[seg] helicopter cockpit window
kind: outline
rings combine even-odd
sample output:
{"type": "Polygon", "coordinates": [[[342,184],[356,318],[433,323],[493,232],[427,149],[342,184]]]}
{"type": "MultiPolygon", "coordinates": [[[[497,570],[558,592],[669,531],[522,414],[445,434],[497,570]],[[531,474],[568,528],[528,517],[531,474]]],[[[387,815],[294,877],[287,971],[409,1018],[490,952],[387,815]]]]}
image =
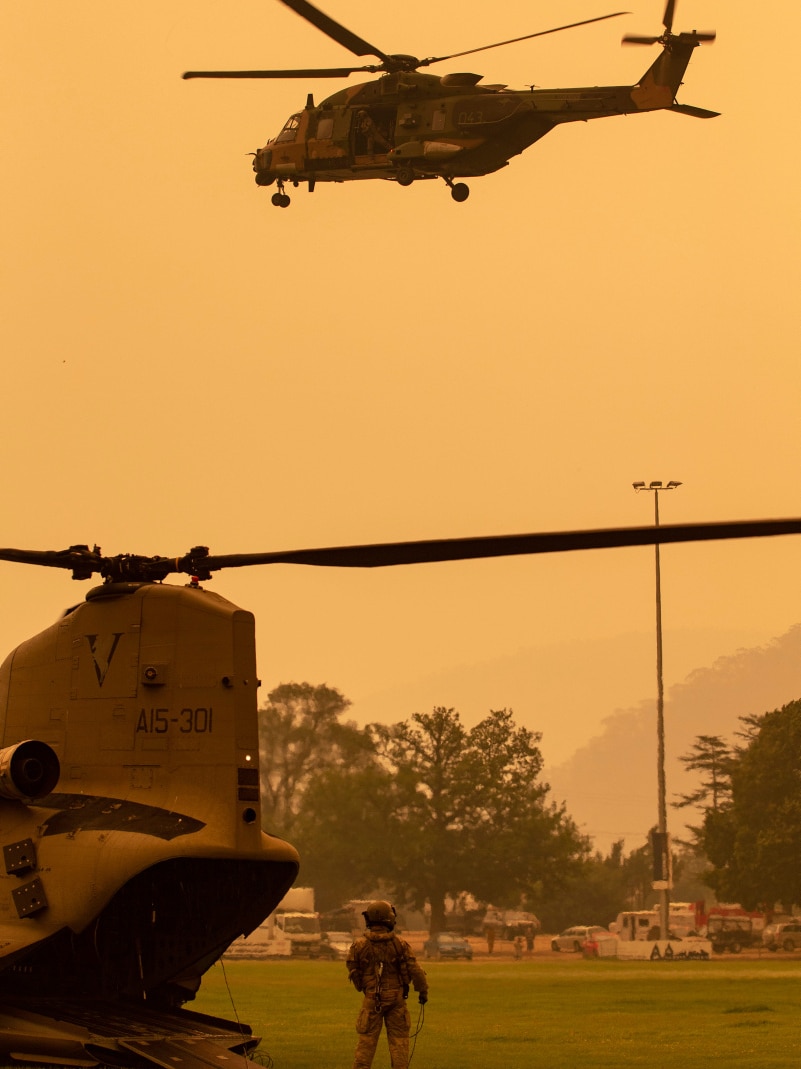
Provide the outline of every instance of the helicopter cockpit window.
{"type": "Polygon", "coordinates": [[[300,115],[297,114],[290,117],[285,124],[282,130],[276,139],[277,142],[287,142],[295,140],[300,123],[300,115]]]}

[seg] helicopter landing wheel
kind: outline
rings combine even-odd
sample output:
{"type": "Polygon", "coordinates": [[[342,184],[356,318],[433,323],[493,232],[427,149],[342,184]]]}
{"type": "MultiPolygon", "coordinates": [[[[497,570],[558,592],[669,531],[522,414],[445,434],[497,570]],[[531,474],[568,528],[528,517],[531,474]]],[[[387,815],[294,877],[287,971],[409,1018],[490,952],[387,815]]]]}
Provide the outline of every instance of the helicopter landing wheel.
{"type": "Polygon", "coordinates": [[[403,166],[398,169],[396,179],[399,185],[406,187],[410,186],[413,182],[415,177],[412,167],[408,166],[403,166]]]}
{"type": "Polygon", "coordinates": [[[457,202],[461,203],[467,200],[470,194],[470,190],[467,184],[461,182],[453,184],[449,182],[450,189],[452,198],[457,202]]]}
{"type": "Polygon", "coordinates": [[[291,198],[286,194],[282,192],[276,192],[271,196],[271,201],[274,206],[284,208],[288,207],[291,202],[291,198]]]}

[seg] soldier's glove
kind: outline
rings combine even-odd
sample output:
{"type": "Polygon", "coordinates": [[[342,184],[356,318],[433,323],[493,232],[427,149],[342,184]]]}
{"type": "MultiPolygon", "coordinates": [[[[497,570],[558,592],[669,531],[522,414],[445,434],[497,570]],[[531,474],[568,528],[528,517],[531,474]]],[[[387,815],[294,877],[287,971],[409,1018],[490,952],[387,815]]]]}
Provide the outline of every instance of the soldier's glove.
{"type": "Polygon", "coordinates": [[[421,992],[418,997],[420,1005],[425,1005],[428,1000],[428,994],[421,992]]]}

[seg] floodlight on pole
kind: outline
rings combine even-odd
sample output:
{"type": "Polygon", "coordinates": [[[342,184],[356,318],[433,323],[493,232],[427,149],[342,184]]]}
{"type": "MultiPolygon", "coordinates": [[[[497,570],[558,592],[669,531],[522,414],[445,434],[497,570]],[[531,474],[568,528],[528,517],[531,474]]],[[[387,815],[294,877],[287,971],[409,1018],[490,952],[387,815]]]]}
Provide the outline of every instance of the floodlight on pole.
{"type": "MultiPolygon", "coordinates": [[[[667,829],[667,805],[665,765],[664,701],[662,643],[660,546],[658,540],[655,544],[656,638],[657,707],[657,735],[658,753],[657,764],[658,786],[658,815],[657,836],[654,841],[654,884],[660,895],[660,937],[664,940],[669,938],[669,910],[671,882],[670,865],[670,853],[667,829]]],[[[659,528],[659,492],[678,488],[682,482],[671,480],[665,485],[660,481],[652,481],[647,487],[644,481],[634,482],[632,486],[636,493],[645,490],[653,492],[655,509],[655,527],[659,528]]]]}

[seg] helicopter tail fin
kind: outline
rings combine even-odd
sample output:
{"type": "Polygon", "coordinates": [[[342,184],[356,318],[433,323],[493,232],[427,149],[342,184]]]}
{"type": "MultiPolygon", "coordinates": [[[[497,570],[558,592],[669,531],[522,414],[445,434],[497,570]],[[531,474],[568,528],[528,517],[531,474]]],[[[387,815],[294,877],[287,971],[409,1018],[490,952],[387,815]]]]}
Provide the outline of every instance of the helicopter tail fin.
{"type": "MultiPolygon", "coordinates": [[[[631,92],[632,99],[639,110],[675,109],[675,97],[694,50],[701,42],[713,39],[714,35],[691,32],[674,35],[671,34],[662,39],[663,49],[655,61],[648,69],[631,92]]],[[[631,43],[646,43],[644,39],[640,41],[630,38],[631,43]]]]}

